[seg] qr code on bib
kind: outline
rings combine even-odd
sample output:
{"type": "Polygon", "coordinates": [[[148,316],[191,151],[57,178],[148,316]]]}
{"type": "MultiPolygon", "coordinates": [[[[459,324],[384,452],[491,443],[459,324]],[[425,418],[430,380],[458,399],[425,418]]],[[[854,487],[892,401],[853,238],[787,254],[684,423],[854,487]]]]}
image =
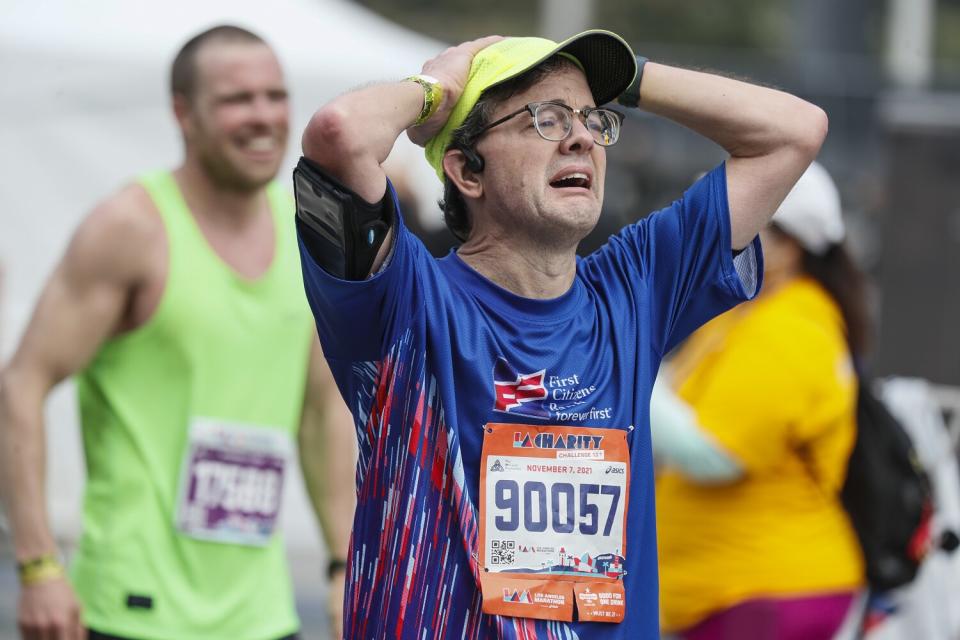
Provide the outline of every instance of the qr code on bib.
{"type": "Polygon", "coordinates": [[[513,564],[515,559],[515,541],[509,540],[492,539],[491,542],[491,556],[490,565],[504,565],[513,564]]]}

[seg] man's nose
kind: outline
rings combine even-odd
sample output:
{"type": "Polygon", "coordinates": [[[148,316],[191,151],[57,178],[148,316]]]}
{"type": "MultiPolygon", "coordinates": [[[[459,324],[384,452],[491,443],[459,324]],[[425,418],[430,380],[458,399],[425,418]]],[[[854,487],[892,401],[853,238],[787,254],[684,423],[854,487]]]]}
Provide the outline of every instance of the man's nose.
{"type": "Polygon", "coordinates": [[[288,112],[288,103],[284,100],[277,100],[265,95],[261,95],[254,98],[251,104],[250,117],[260,123],[269,124],[275,121],[279,118],[283,118],[288,112]]]}
{"type": "Polygon", "coordinates": [[[572,119],[571,131],[567,138],[562,141],[562,147],[565,152],[576,153],[584,153],[590,151],[595,143],[592,135],[581,117],[574,115],[572,119]]]}

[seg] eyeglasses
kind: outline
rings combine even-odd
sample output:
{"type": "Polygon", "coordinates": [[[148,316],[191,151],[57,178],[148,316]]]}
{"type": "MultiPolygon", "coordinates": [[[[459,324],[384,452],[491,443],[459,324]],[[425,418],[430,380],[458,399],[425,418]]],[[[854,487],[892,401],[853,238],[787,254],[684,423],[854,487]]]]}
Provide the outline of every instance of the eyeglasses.
{"type": "Polygon", "coordinates": [[[530,103],[518,110],[484,127],[477,135],[478,137],[490,129],[499,125],[526,111],[533,117],[536,130],[543,139],[550,141],[561,141],[570,136],[573,126],[573,115],[577,116],[588,130],[596,143],[602,146],[611,146],[617,142],[624,117],[622,113],[611,109],[586,107],[582,109],[576,109],[561,103],[550,101],[530,103]]]}

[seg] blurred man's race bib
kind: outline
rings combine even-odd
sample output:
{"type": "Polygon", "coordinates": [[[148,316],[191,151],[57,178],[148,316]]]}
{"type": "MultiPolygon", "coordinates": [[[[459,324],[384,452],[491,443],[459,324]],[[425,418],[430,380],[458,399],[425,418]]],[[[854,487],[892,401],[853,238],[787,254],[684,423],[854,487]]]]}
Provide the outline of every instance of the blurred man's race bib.
{"type": "Polygon", "coordinates": [[[572,621],[575,608],[580,621],[620,622],[624,618],[625,600],[622,577],[625,573],[625,530],[629,485],[629,454],[624,430],[560,426],[537,426],[490,423],[485,428],[480,477],[480,570],[484,613],[530,618],[572,621]]]}
{"type": "Polygon", "coordinates": [[[217,542],[261,546],[268,543],[275,528],[282,499],[285,470],[294,449],[289,435],[277,429],[234,424],[214,418],[195,418],[191,423],[188,446],[182,466],[176,523],[179,530],[188,536],[217,542]]]}

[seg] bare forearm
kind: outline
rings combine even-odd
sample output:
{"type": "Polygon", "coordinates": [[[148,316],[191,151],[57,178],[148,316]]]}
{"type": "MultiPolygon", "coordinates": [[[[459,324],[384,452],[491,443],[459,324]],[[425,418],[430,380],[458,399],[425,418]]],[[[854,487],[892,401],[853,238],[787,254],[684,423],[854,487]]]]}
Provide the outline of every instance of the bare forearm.
{"type": "Polygon", "coordinates": [[[727,189],[731,228],[731,247],[737,251],[746,247],[769,220],[796,182],[816,156],[827,132],[827,116],[820,108],[790,94],[715,75],[647,63],[640,89],[640,107],[679,123],[716,142],[730,154],[726,167],[727,189]]]}
{"type": "Polygon", "coordinates": [[[380,165],[386,159],[398,137],[409,128],[411,141],[422,146],[442,128],[463,90],[474,55],[485,47],[500,40],[501,36],[488,36],[449,48],[424,64],[421,71],[437,80],[442,96],[424,122],[413,126],[425,105],[425,88],[415,81],[405,81],[369,86],[340,96],[317,111],[305,130],[302,141],[304,155],[322,166],[358,195],[369,202],[377,202],[385,191],[386,177],[380,165]]]}
{"type": "MultiPolygon", "coordinates": [[[[43,401],[52,385],[36,385],[36,377],[9,371],[0,373],[0,486],[13,532],[15,558],[20,563],[56,554],[56,546],[48,524],[45,503],[45,441],[42,422],[43,401]]],[[[17,625],[23,638],[56,638],[66,640],[78,640],[86,636],[82,621],[82,609],[59,564],[44,560],[44,569],[25,569],[20,575],[21,584],[17,612],[17,625]]]]}
{"type": "Polygon", "coordinates": [[[308,464],[304,464],[305,481],[313,508],[319,520],[325,544],[331,557],[345,558],[349,551],[349,543],[355,506],[353,482],[349,485],[338,484],[327,478],[320,477],[325,473],[322,469],[307,471],[308,464]]]}
{"type": "Polygon", "coordinates": [[[317,412],[312,416],[306,415],[300,436],[300,460],[308,493],[321,526],[325,542],[332,557],[345,558],[348,550],[356,502],[355,495],[355,478],[356,452],[355,437],[348,421],[346,409],[342,407],[331,408],[317,412]]]}
{"type": "Polygon", "coordinates": [[[42,424],[42,409],[43,393],[31,388],[16,373],[7,371],[0,376],[0,485],[5,506],[13,531],[15,554],[19,561],[55,552],[56,548],[47,518],[45,486],[45,439],[42,424]]]}
{"type": "Polygon", "coordinates": [[[773,152],[787,145],[797,145],[818,148],[822,137],[819,124],[823,114],[818,107],[787,93],[712,74],[672,67],[651,62],[646,64],[642,82],[640,108],[675,121],[709,138],[725,149],[733,157],[756,157],[773,152]]]}
{"type": "Polygon", "coordinates": [[[385,179],[380,164],[387,158],[397,139],[414,121],[422,109],[424,98],[423,88],[417,83],[408,81],[369,86],[340,96],[318,110],[311,119],[303,135],[302,144],[304,155],[322,166],[368,201],[375,202],[381,197],[385,179]],[[371,175],[376,175],[378,180],[371,180],[371,175]]]}

